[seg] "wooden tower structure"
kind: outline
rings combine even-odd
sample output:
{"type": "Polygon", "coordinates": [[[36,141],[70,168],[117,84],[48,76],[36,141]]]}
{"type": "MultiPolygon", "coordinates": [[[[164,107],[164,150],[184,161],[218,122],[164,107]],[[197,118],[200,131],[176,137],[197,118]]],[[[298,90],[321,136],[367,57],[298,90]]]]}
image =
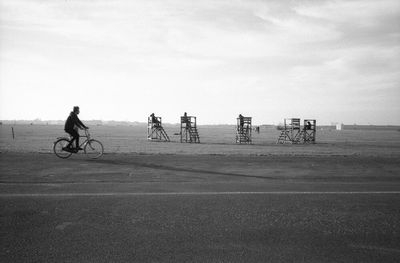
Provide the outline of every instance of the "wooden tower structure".
{"type": "Polygon", "coordinates": [[[316,139],[316,120],[314,119],[306,119],[304,120],[303,133],[303,142],[306,143],[315,143],[316,139]]]}
{"type": "Polygon", "coordinates": [[[300,143],[303,138],[303,130],[301,129],[300,118],[286,118],[285,120],[284,118],[284,123],[283,130],[282,130],[277,142],[282,144],[285,143],[292,143],[292,144],[296,143],[300,143]]]}
{"type": "Polygon", "coordinates": [[[182,144],[182,142],[189,143],[200,143],[199,132],[198,134],[197,126],[197,122],[196,117],[192,116],[187,116],[185,113],[185,115],[181,117],[180,130],[180,136],[181,134],[180,140],[182,144]]]}
{"type": "Polygon", "coordinates": [[[240,115],[239,116],[237,119],[236,138],[236,143],[244,143],[251,144],[252,142],[252,117],[244,117],[240,115]]]}
{"type": "Polygon", "coordinates": [[[148,131],[147,138],[148,140],[163,141],[167,141],[169,142],[170,140],[167,134],[162,126],[162,119],[161,117],[149,116],[148,119],[148,131]]]}

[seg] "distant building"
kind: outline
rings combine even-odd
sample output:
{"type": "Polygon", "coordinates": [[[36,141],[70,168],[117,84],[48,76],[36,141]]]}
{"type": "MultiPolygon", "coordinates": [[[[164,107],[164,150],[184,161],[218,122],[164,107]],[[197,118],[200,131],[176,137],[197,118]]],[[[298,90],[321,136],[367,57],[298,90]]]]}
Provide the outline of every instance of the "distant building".
{"type": "Polygon", "coordinates": [[[344,125],[342,123],[338,123],[337,125],[336,123],[336,130],[343,130],[344,125]]]}

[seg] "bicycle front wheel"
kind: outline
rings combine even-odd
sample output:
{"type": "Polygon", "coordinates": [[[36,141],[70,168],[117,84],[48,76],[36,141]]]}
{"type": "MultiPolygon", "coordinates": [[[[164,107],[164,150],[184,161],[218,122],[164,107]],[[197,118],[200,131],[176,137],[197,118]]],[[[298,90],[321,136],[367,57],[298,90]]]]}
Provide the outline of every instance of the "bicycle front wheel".
{"type": "Polygon", "coordinates": [[[63,150],[64,146],[65,148],[69,143],[70,141],[66,138],[61,138],[54,142],[53,147],[53,151],[57,157],[65,159],[71,156],[72,154],[73,153],[63,150]]]}
{"type": "Polygon", "coordinates": [[[103,155],[104,149],[102,144],[100,141],[93,139],[91,139],[85,144],[84,149],[85,154],[87,154],[89,158],[95,159],[100,157],[103,155]]]}

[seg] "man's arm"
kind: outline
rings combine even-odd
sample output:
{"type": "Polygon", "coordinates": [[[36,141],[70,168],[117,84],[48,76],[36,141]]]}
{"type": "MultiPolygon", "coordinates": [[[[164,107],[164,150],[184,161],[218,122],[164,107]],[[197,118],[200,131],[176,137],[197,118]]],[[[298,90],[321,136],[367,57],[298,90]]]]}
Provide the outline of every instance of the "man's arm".
{"type": "Polygon", "coordinates": [[[88,127],[84,125],[80,119],[79,120],[78,116],[76,116],[75,123],[80,129],[88,129],[88,127]]]}

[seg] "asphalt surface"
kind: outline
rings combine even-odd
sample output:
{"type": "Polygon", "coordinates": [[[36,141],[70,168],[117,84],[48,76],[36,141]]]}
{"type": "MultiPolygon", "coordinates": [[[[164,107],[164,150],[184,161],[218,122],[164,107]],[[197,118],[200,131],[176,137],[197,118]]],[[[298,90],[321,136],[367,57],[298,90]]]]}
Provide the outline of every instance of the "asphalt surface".
{"type": "Polygon", "coordinates": [[[78,154],[67,160],[62,160],[48,154],[3,153],[0,156],[1,253],[0,262],[397,262],[400,255],[400,170],[397,157],[349,156],[247,156],[178,155],[150,155],[118,154],[106,155],[99,160],[89,160],[78,154]]]}

